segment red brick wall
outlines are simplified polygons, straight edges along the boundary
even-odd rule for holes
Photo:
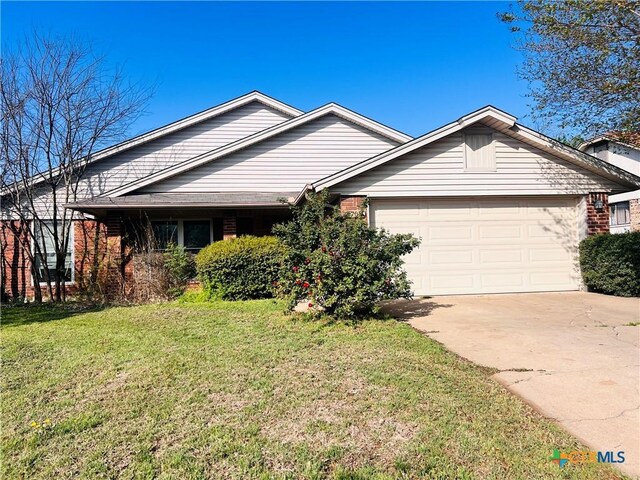
[[[112,297],[119,296],[123,293],[125,278],[125,272],[131,277],[133,267],[131,262],[125,262],[125,250],[123,242],[124,230],[124,225],[122,219],[118,216],[111,216],[106,218],[103,222],[106,237],[105,254],[105,260],[106,280],[105,291],[106,295]]]
[[[600,233],[606,233],[610,232],[608,196],[606,193],[592,193],[587,196],[587,231],[588,235],[592,235]],[[597,199],[602,201],[603,205],[603,209],[597,210],[594,205]]]
[[[630,227],[631,231],[640,231],[640,199],[630,199],[630,221],[631,219]]]
[[[235,238],[237,234],[237,225],[236,216],[226,215],[223,219],[223,239]]]
[[[360,209],[366,197],[362,196],[340,196],[340,210],[343,212],[358,212]],[[366,210],[365,212],[365,219],[366,217]]]
[[[108,297],[122,292],[123,280],[123,267],[122,242],[123,226],[120,218],[109,218],[104,223],[93,220],[78,220],[74,222],[74,285],[66,286],[67,294],[75,294],[80,289],[85,290],[93,286],[103,291]],[[0,224],[0,240],[3,246],[3,255],[2,262],[5,292],[11,297],[33,298],[33,291],[30,262],[18,237],[19,223],[14,221],[12,229],[7,222]],[[27,229],[22,229],[23,243],[29,246]],[[43,296],[47,296],[44,289]]]
[[[31,263],[28,257],[28,248],[30,248],[30,244],[28,240],[28,230],[24,224],[20,221],[13,221],[9,222],[3,222],[0,226],[0,241],[2,244],[2,255],[1,264],[4,293],[13,298],[29,298],[32,296]]]

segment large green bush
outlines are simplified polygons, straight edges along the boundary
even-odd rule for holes
[[[621,234],[601,234],[588,237],[583,240],[580,245],[580,264],[584,282],[592,291],[621,296],[640,296],[640,231]]]
[[[201,250],[196,257],[197,274],[205,290],[211,297],[232,300],[239,300],[261,298],[267,298],[273,296],[283,257],[283,246],[275,237],[262,237],[244,236],[237,238],[215,242]]]
[[[409,253],[419,244],[419,240],[409,234],[393,235],[385,231],[369,227],[361,212],[351,213],[341,213],[337,207],[328,206],[328,193],[320,193],[309,197],[303,206],[293,208],[293,221],[274,226],[274,233],[288,249],[280,282],[281,292],[289,298],[291,308],[302,301],[337,318],[363,317],[375,313],[381,300],[411,297],[410,284],[402,267],[402,256]]]

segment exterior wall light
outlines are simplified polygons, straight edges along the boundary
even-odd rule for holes
[[[602,200],[598,198],[594,202],[594,208],[598,211],[599,211],[603,210],[604,206],[604,204]]]

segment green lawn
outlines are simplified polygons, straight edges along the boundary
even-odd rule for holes
[[[282,314],[283,306],[270,300],[238,303],[172,304],[115,308],[91,312],[35,307],[7,307],[2,310],[2,478],[326,478],[620,478],[615,471],[600,465],[559,467],[548,460],[554,448],[567,451],[582,447],[572,438],[489,379],[492,372],[462,360],[408,326],[395,321],[367,321],[358,326],[307,321]]]

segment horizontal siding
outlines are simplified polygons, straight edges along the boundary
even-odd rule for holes
[[[99,161],[88,166],[85,176],[85,186],[84,191],[86,196],[95,196],[178,163],[245,137],[289,119],[290,117],[259,102],[253,102],[200,123]]]
[[[327,115],[285,133],[171,178],[140,190],[141,193],[167,192],[186,193],[237,191],[299,191],[307,184],[334,173],[396,146],[395,142],[333,115]]]
[[[464,171],[464,132],[453,134],[425,147],[398,158],[335,186],[331,188],[346,195],[367,195],[383,197],[398,196],[448,196],[471,195],[527,195],[550,194],[582,194],[591,191],[607,191],[617,188],[615,184],[589,171],[543,152],[496,131],[494,135],[495,147],[496,170],[491,172]]]

